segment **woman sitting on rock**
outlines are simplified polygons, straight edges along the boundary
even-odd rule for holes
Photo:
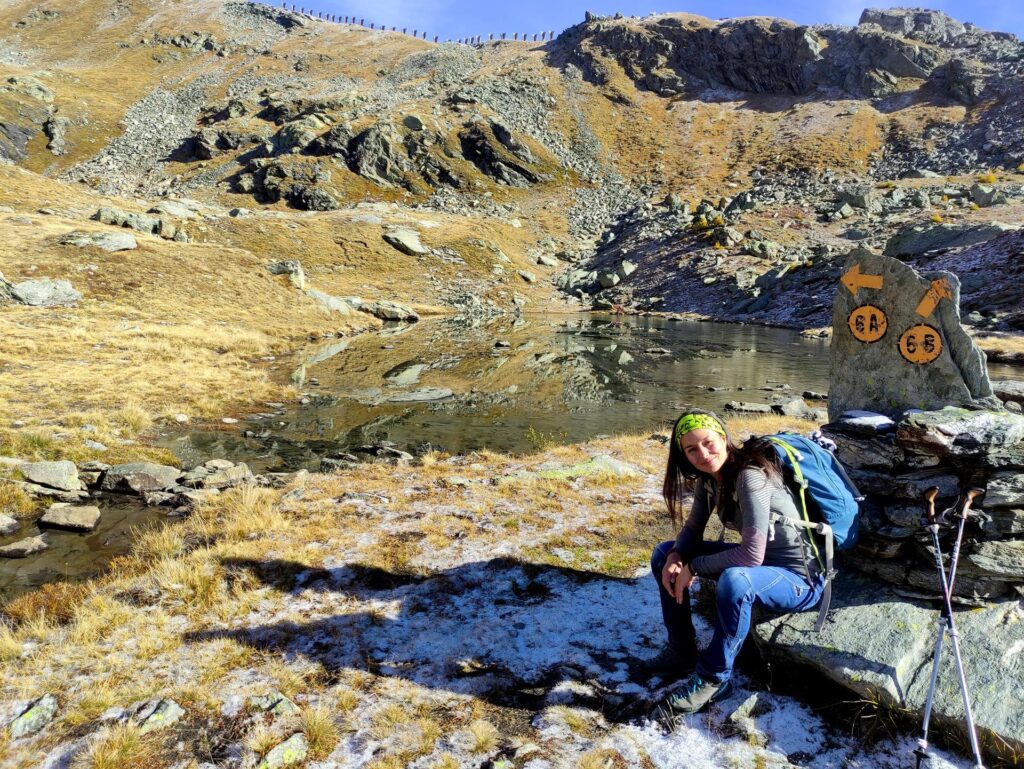
[[[663,651],[643,664],[647,672],[667,679],[689,677],[657,706],[655,714],[673,729],[678,716],[693,713],[728,694],[734,661],[749,630],[753,605],[780,612],[803,611],[814,608],[821,599],[825,580],[802,529],[783,525],[781,518],[801,518],[798,499],[784,481],[782,469],[772,445],[755,439],[742,446],[733,442],[723,422],[710,412],[693,410],[680,417],[672,431],[663,494],[674,523],[679,523],[681,506],[687,492],[693,491],[693,504],[676,540],[662,543],[653,551],[651,564],[658,588],[668,639]],[[717,580],[714,634],[706,649],[698,655],[691,615],[689,588],[696,576]],[[717,514],[725,527],[741,532],[739,544],[703,540],[711,513]]]

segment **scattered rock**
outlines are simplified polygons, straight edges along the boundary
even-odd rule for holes
[[[10,723],[9,732],[11,739],[17,739],[37,733],[52,721],[56,714],[58,707],[57,698],[51,694],[47,694],[33,701],[27,709]]]
[[[24,478],[34,483],[56,489],[67,491],[77,491],[84,488],[78,475],[78,469],[73,462],[66,460],[53,461],[27,462],[18,466],[18,470]]]
[[[138,462],[112,466],[105,472],[101,486],[102,490],[140,493],[144,491],[158,491],[172,488],[182,475],[182,471],[174,467],[145,462]]]
[[[169,727],[186,714],[185,710],[173,700],[165,699],[152,701],[146,705],[134,716],[139,724],[139,731],[144,734]]]
[[[414,256],[428,254],[430,250],[423,246],[420,241],[419,234],[414,230],[407,228],[397,228],[383,233],[383,239],[392,246],[403,253]]]
[[[19,530],[21,525],[19,521],[5,514],[0,513],[0,536],[6,536],[14,533]]]
[[[305,760],[309,747],[305,735],[301,733],[296,733],[267,753],[257,765],[257,769],[278,769],[282,767],[295,765]]]
[[[46,550],[48,546],[42,535],[34,537],[28,537],[13,543],[0,547],[0,557],[5,558],[23,558]]]
[[[10,294],[14,301],[31,306],[47,307],[71,305],[81,300],[83,296],[66,280],[57,280],[45,278],[41,279],[23,281],[9,286]]]

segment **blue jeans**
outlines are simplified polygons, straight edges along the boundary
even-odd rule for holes
[[[661,573],[674,543],[669,541],[656,546],[652,554],[651,565],[658,587],[664,623],[667,629],[669,642],[684,658],[696,662],[696,671],[703,679],[721,684],[730,678],[735,659],[749,631],[752,607],[758,605],[775,612],[805,611],[814,608],[821,599],[824,583],[823,576],[811,583],[801,574],[778,566],[733,567],[725,569],[717,578],[716,605],[713,636],[707,648],[698,656],[691,614],[689,590],[684,591],[682,603],[678,604],[661,584]],[[733,548],[738,545],[705,541],[698,544],[695,553],[685,554],[689,557],[714,553]]]

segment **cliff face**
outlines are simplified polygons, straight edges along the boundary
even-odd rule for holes
[[[767,315],[760,287],[796,262],[809,282],[832,280],[821,266],[856,242],[880,247],[900,229],[928,224],[970,223],[996,214],[1010,224],[1019,219],[1017,167],[1024,162],[1024,46],[1012,35],[982,31],[933,11],[867,10],[856,27],[801,26],[768,17],[717,21],[686,14],[588,19],[551,41],[437,45],[409,35],[328,22],[268,6],[237,2],[165,3],[52,0],[43,6],[17,1],[0,10],[0,155],[36,174],[122,198],[190,197],[217,206],[292,215],[383,203],[413,224],[438,213],[453,217],[462,232],[491,227],[492,238],[455,238],[444,269],[473,278],[466,290],[510,306],[514,293],[547,301],[562,286],[572,306],[625,304],[702,312],[727,317],[750,310],[759,319],[805,324],[822,314],[809,309]],[[370,281],[387,254],[340,234],[334,242],[363,260]],[[863,186],[880,186],[878,205],[847,204],[844,193]],[[598,273],[631,259],[641,268],[605,287]],[[992,194],[969,192],[977,176],[990,168],[998,171]],[[454,292],[419,284],[414,291],[432,300]],[[490,264],[494,252],[511,257],[513,268]],[[253,227],[240,220],[248,244],[261,242]],[[339,272],[337,291],[360,278]]]

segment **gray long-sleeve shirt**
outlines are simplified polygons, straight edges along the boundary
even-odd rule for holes
[[[770,524],[777,516],[802,520],[799,497],[780,479],[769,476],[759,468],[748,467],[741,470],[736,483],[735,514],[722,518],[724,527],[741,532],[741,544],[737,547],[720,553],[698,556],[692,559],[692,565],[698,574],[716,576],[728,567],[766,565],[783,567],[803,575],[806,563],[812,577],[817,574],[818,568],[804,530],[778,523]],[[701,540],[712,512],[717,489],[714,481],[710,478],[698,480],[690,513],[676,541],[675,550],[690,553]]]

